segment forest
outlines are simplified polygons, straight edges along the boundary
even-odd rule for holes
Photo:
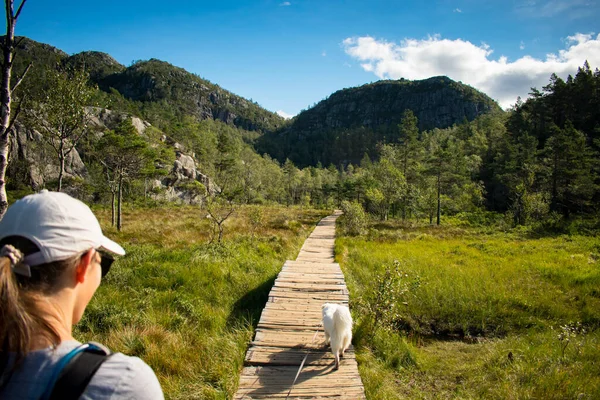
[[[61,155],[51,146],[58,137],[66,137],[69,147],[77,149],[87,168],[85,176],[67,178],[64,189],[82,198],[101,203],[109,202],[119,189],[125,202],[149,202],[156,193],[149,188],[149,180],[166,175],[177,151],[193,154],[201,171],[213,180],[219,197],[233,204],[278,204],[325,208],[340,207],[344,201],[360,204],[365,212],[380,220],[395,218],[441,224],[445,216],[463,215],[466,219],[479,220],[504,218],[513,226],[545,221],[556,223],[576,217],[596,216],[598,209],[598,151],[600,144],[600,73],[586,64],[565,81],[553,74],[542,89],[532,88],[528,100],[518,100],[511,110],[488,113],[445,129],[418,130],[418,121],[411,110],[404,110],[394,136],[375,144],[376,154],[364,154],[360,163],[323,166],[319,161],[313,166],[298,168],[288,159],[281,162],[267,154],[259,155],[252,145],[261,132],[244,130],[217,120],[198,120],[189,115],[165,117],[164,113],[174,109],[155,103],[137,103],[126,99],[116,91],[105,92],[88,85],[86,73],[79,70],[45,70],[41,78],[32,74],[22,88],[26,109],[21,116],[25,125],[35,127],[46,138],[44,148],[50,163],[60,164]],[[98,134],[86,134],[84,105],[112,105],[113,109],[130,111],[136,107],[139,115],[153,124],[141,137],[130,123],[124,120],[100,140]],[[24,161],[9,164],[8,190],[33,190],[27,181]],[[373,138],[373,129],[360,127],[327,133],[347,145]],[[178,183],[201,198],[211,191],[197,182]],[[181,147],[176,150],[159,139],[164,132]],[[75,105],[82,111],[68,122],[63,116]],[[56,179],[47,181],[48,188],[56,189],[64,184]],[[70,132],[56,132],[58,127],[70,126]],[[49,108],[43,99],[53,99]],[[311,150],[318,155],[319,145]],[[350,151],[341,147],[338,152]]]

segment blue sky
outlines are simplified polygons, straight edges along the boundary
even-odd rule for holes
[[[566,78],[588,59],[593,68],[600,67],[600,0],[509,0],[371,1],[341,0],[173,1],[137,0],[121,1],[28,0],[17,25],[16,33],[54,46],[71,54],[87,50],[104,51],[126,66],[139,59],[157,58],[181,67],[246,98],[254,100],[267,109],[293,116],[341,88],[357,86],[382,79],[421,79],[436,75],[447,75],[482,90],[506,107],[515,102],[517,95],[526,96],[530,86],[542,87],[553,71]]]

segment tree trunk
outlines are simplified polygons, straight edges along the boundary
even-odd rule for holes
[[[6,20],[7,24],[6,31],[6,35],[4,39],[2,73],[2,86],[0,89],[0,99],[1,103],[0,108],[0,220],[8,208],[8,203],[5,184],[6,169],[8,165],[9,149],[9,130],[11,110],[11,90],[10,86],[14,51],[14,25],[16,21],[13,17],[13,1],[5,0],[6,12]]]
[[[118,188],[118,200],[117,221],[117,230],[121,232],[122,224],[122,190],[123,178],[122,173],[119,177]]]
[[[218,239],[218,243],[220,244],[222,240],[223,234],[223,230],[222,223],[225,221],[222,221],[222,222],[218,224],[219,232]]]
[[[0,134],[0,219],[2,218],[6,211],[8,207],[8,202],[6,190],[5,185],[5,178],[8,162],[9,146],[8,135]],[[4,127],[0,128],[0,129],[4,129]]]
[[[111,226],[115,227],[115,220],[116,214],[115,210],[116,202],[116,194],[114,190],[115,189],[111,190]]]
[[[63,147],[63,143],[61,141],[59,156],[59,169],[58,182],[57,191],[61,193],[62,187],[62,182],[64,173],[65,165],[65,156]]]
[[[406,218],[406,209],[409,196],[409,186],[407,181],[407,192],[405,196],[403,196],[402,211],[402,221],[405,222]],[[403,168],[403,172],[405,179],[406,181],[407,179],[407,173],[408,155],[408,151],[405,149]]]
[[[553,159],[552,183],[551,196],[551,208],[554,212],[558,210],[558,157],[555,152]]]
[[[438,227],[440,225],[441,215],[441,172],[438,172],[437,181],[437,223]]]

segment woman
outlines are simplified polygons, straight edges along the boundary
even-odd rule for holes
[[[0,399],[37,399],[57,398],[57,385],[70,393],[71,374],[67,380],[58,378],[74,360],[73,356],[86,349],[72,337],[72,326],[80,320],[86,307],[109,269],[113,258],[108,254],[125,255],[123,248],[103,235],[97,219],[85,204],[63,193],[44,191],[25,197],[12,205],[0,222],[0,349]],[[102,357],[100,368],[90,374],[91,380],[82,387],[84,399],[163,399],[163,394],[155,374],[141,359],[118,353]],[[91,345],[97,350],[103,347]]]

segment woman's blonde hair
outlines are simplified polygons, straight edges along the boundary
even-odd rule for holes
[[[77,255],[68,259],[31,267],[31,277],[14,274],[12,261],[8,256],[0,257],[0,377],[0,388],[7,381],[7,377],[16,369],[31,349],[34,338],[44,338],[50,345],[57,346],[60,342],[60,336],[52,324],[47,320],[46,315],[37,305],[36,298],[41,295],[49,295],[59,290],[60,277],[68,270],[75,268],[81,255]],[[39,251],[38,247],[31,241],[19,236],[10,236],[0,240],[0,248],[9,244],[21,251],[25,256]],[[11,352],[15,359],[9,362]]]

